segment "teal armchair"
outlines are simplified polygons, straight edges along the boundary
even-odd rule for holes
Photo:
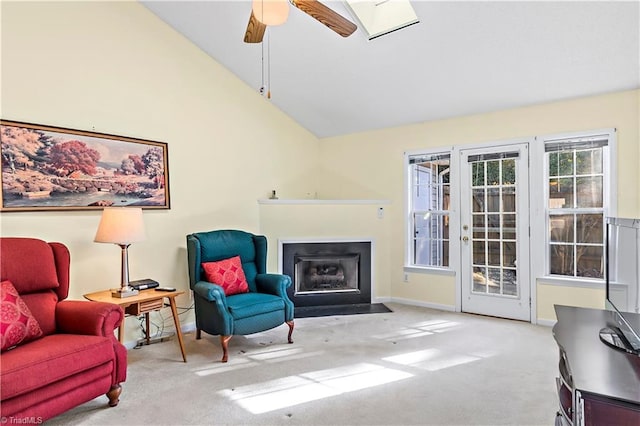
[[[187,246],[190,287],[194,292],[196,327],[196,339],[201,339],[201,330],[212,335],[219,335],[223,353],[222,362],[228,362],[228,343],[233,335],[247,335],[274,328],[284,323],[289,326],[288,343],[292,343],[292,334],[294,326],[294,306],[287,294],[287,289],[291,284],[291,278],[286,275],[266,273],[267,241],[265,237],[237,230],[218,230],[187,235]],[[245,293],[226,296],[220,283],[208,282],[202,266],[204,262],[213,262],[234,257],[239,255],[249,290]]]

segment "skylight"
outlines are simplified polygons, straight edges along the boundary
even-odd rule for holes
[[[359,22],[359,26],[367,33],[369,41],[370,40],[420,22],[413,8],[408,0],[345,0],[346,3],[352,14]]]

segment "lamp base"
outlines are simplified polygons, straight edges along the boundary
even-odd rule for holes
[[[130,288],[126,288],[112,289],[111,293],[113,298],[114,297],[119,298],[124,298],[134,296],[139,294],[139,291],[135,289],[128,287]]]

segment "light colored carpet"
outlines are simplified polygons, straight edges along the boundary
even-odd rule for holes
[[[515,321],[394,304],[387,304],[394,312],[387,313],[296,319],[293,345],[286,344],[287,326],[249,336],[235,336],[230,343],[230,361],[226,364],[219,363],[221,352],[217,337],[204,334],[202,340],[195,340],[194,332],[185,335],[188,363],[182,362],[177,339],[129,350],[128,380],[124,383],[120,403],[116,408],[107,408],[106,397],[100,397],[51,420],[49,424],[124,425],[146,424],[162,425],[553,425],[557,405],[554,378],[557,374],[557,350],[550,328]]]

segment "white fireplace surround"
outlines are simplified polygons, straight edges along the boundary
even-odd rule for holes
[[[376,295],[375,288],[376,279],[375,274],[375,241],[372,237],[354,238],[333,238],[319,237],[315,238],[310,237],[306,238],[288,238],[278,239],[278,273],[283,274],[283,246],[287,244],[321,243],[369,243],[371,250],[371,265],[370,269],[371,277],[371,302],[374,300]]]

